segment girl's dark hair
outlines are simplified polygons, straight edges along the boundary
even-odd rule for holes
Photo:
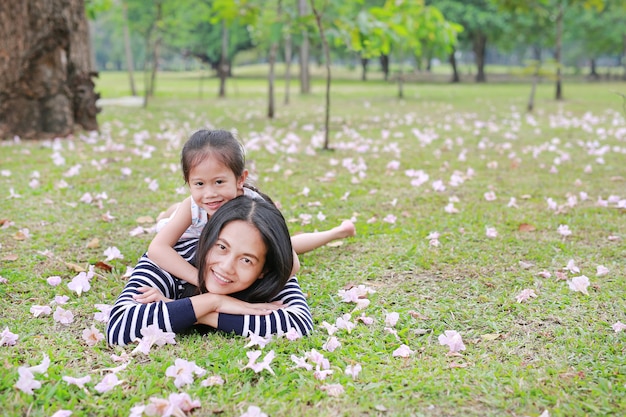
[[[251,302],[269,302],[283,289],[291,274],[293,263],[293,252],[289,232],[284,218],[279,210],[273,205],[265,201],[244,196],[240,196],[222,205],[209,220],[200,237],[196,257],[199,274],[199,289],[202,294],[207,292],[205,278],[208,271],[206,264],[209,252],[214,246],[223,228],[232,221],[241,220],[247,222],[258,230],[266,246],[267,251],[263,271],[263,279],[258,279],[247,289],[230,295],[244,301]]]
[[[218,159],[233,172],[236,177],[240,177],[243,173],[245,169],[245,154],[243,146],[238,140],[233,133],[225,130],[199,130],[191,135],[191,136],[184,145],[181,154],[181,165],[185,183],[189,183],[189,177],[191,169],[209,155],[213,156]]]
[[[216,158],[233,172],[235,177],[239,178],[244,173],[246,160],[244,147],[238,140],[234,134],[225,130],[207,130],[205,129],[194,132],[184,145],[181,154],[181,163],[182,171],[185,183],[189,183],[190,170],[205,158],[210,155]],[[260,194],[265,200],[273,203],[270,197],[263,193],[254,186],[246,182],[243,186]]]

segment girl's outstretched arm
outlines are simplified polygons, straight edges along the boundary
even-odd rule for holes
[[[188,262],[173,248],[190,225],[192,221],[191,216],[191,197],[188,197],[181,203],[173,217],[153,239],[148,248],[148,257],[160,267],[171,274],[193,285],[198,286],[198,269]]]

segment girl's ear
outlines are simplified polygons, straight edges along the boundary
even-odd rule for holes
[[[245,182],[249,174],[249,171],[246,169],[245,168],[241,176],[238,178],[237,183],[237,187],[238,189],[242,189]]]

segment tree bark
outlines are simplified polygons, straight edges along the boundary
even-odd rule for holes
[[[487,36],[480,32],[475,35],[473,45],[473,50],[475,55],[475,59],[477,70],[475,81],[479,83],[486,82],[486,77],[484,69],[485,63],[486,46],[487,42]]]
[[[326,76],[326,88],[325,123],[325,128],[324,145],[323,149],[328,150],[329,148],[329,133],[330,125],[329,127],[330,113],[330,98],[331,76],[331,67],[329,47],[325,36],[323,24],[321,19],[321,15],[315,7],[314,0],[310,0],[311,4],[316,20],[323,48],[325,58]]]
[[[98,75],[91,70],[88,26],[83,0],[22,0],[22,1],[0,1],[0,140],[17,135],[23,138],[39,138],[62,137],[69,135],[79,126],[88,130],[98,130],[96,115],[99,111],[95,104],[100,95],[95,93],[92,78]]]
[[[623,48],[622,57],[623,71],[622,78],[625,82],[626,80],[626,34],[624,34],[623,37]]]
[[[563,100],[562,83],[561,56],[562,44],[563,22],[563,13],[564,15],[563,5],[561,1],[559,1],[557,14],[556,19],[556,25],[555,54],[556,67],[557,65],[556,74],[556,81],[555,100]]]
[[[272,41],[269,52],[268,59],[269,66],[268,81],[268,112],[267,114],[269,119],[273,119],[275,111],[275,96],[274,92],[275,70],[275,64],[278,47],[278,41]],[[282,8],[282,4],[281,0],[279,0],[277,7],[277,16],[279,20],[281,18]]]
[[[291,67],[292,55],[292,40],[291,36],[288,32],[285,39],[285,45],[284,49],[285,57],[285,87],[284,104],[289,104],[290,96]]]
[[[306,94],[310,93],[311,89],[310,84],[309,59],[309,41],[307,29],[303,29],[301,33],[302,35],[302,42],[300,46],[299,60],[300,66],[300,89],[301,93]],[[298,0],[298,12],[301,17],[307,15],[307,5],[306,0]]]
[[[381,68],[383,72],[385,82],[386,81],[388,81],[389,77],[389,56],[383,53],[380,57],[380,62]]]
[[[367,58],[361,57],[360,59],[362,71],[361,81],[367,81],[367,69],[369,61],[369,59]]]
[[[131,46],[130,35],[128,26],[127,7],[126,1],[122,2],[123,24],[124,41],[126,60],[126,65],[129,78],[130,87],[132,96],[136,96],[137,94],[134,79],[134,63]]]
[[[459,83],[460,81],[460,77],[458,71],[457,63],[455,54],[456,50],[454,50],[450,53],[449,60],[450,64],[452,68],[453,74],[451,80],[452,83]]]
[[[226,96],[226,79],[229,72],[228,65],[228,51],[229,35],[227,26],[226,21],[222,21],[222,35],[221,52],[221,56],[220,61],[218,67],[218,74],[220,81],[218,97],[222,98]]]

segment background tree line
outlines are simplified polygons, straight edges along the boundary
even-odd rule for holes
[[[90,0],[87,7],[92,10],[92,42],[97,70],[157,69],[176,70],[211,68],[219,77],[232,75],[231,65],[239,57],[239,62],[269,62],[273,44],[276,59],[285,63],[324,62],[322,46],[311,5],[320,10],[332,61],[361,66],[363,80],[374,61],[385,78],[389,77],[390,63],[400,70],[402,62],[416,70],[428,71],[435,60],[450,63],[453,81],[460,81],[457,60],[469,57],[475,65],[475,82],[487,81],[485,67],[489,55],[506,57],[506,61],[524,65],[539,62],[572,66],[594,78],[602,77],[597,68],[600,60],[605,66],[622,67],[612,75],[626,76],[626,6],[622,0],[407,0],[402,1],[358,0],[347,2],[336,0],[153,0]],[[307,82],[301,79],[303,92],[308,91]],[[307,68],[300,68],[305,77]]]

